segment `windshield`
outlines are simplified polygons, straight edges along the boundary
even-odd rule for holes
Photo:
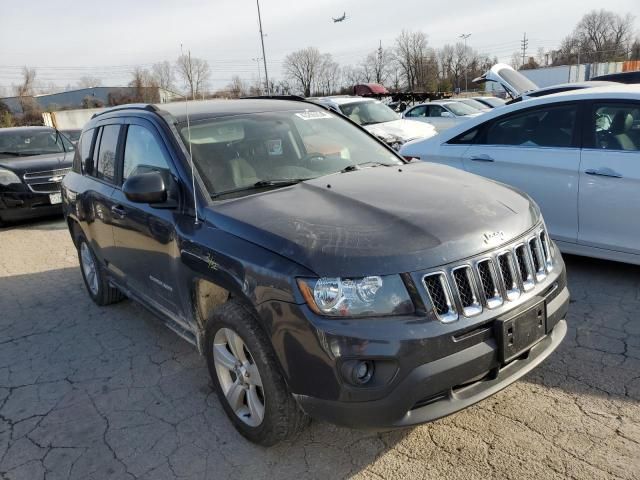
[[[61,153],[73,150],[73,146],[68,139],[55,130],[18,130],[0,131],[0,157],[14,157]]]
[[[363,126],[393,121],[399,119],[398,115],[390,108],[378,101],[363,101],[339,105],[342,113],[356,123]]]
[[[446,103],[446,107],[457,116],[463,116],[477,114],[480,112],[478,110],[463,103],[457,102],[452,102],[447,104]]]
[[[504,100],[494,97],[482,97],[482,101],[496,108],[502,106],[506,103]]]
[[[215,197],[242,189],[249,193],[252,187],[264,187],[266,182],[300,181],[351,169],[358,165],[396,165],[404,163],[389,150],[348,122],[329,112],[306,110],[243,115],[206,120],[191,124],[190,132],[192,155],[196,166],[210,194]],[[189,147],[189,132],[185,124],[179,124],[179,132],[188,150]]]
[[[504,79],[504,80],[521,94],[522,93],[538,89],[538,86],[522,74],[509,68],[504,68],[498,71],[498,75]]]
[[[457,101],[473,108],[479,111],[487,110],[489,107],[476,100],[472,99],[459,99]]]

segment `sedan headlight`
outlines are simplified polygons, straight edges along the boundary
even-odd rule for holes
[[[372,315],[397,315],[408,314],[414,312],[414,307],[402,279],[397,274],[387,276],[370,276],[359,278],[349,278],[327,277],[316,279],[299,278],[298,284],[305,299],[310,308],[315,312],[322,315],[340,317]]]
[[[20,179],[15,173],[10,170],[0,168],[0,184],[5,186],[16,183],[21,183]]]

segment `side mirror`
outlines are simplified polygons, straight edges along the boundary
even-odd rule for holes
[[[445,111],[441,113],[441,117],[448,118],[454,118],[454,115],[451,113],[447,111]]]
[[[127,199],[135,203],[145,203],[147,204],[162,203],[166,201],[168,196],[167,189],[163,175],[159,172],[154,171],[135,175],[128,178],[124,183],[122,189]]]

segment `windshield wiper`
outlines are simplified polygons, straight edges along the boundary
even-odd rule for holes
[[[32,154],[21,152],[4,151],[0,151],[0,155],[11,155],[20,157],[21,156],[32,156]]]
[[[251,185],[223,191],[215,193],[210,196],[213,198],[218,198],[218,197],[239,192],[265,188],[268,187],[282,187],[296,184],[309,179],[310,178],[292,178],[290,179],[283,179],[261,180]]]

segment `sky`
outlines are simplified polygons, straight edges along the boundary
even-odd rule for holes
[[[211,88],[216,89],[226,85],[235,73],[247,81],[256,80],[261,53],[255,0],[57,0],[25,0],[21,2],[0,0],[0,94],[11,94],[11,85],[20,82],[20,70],[24,65],[36,68],[38,81],[43,84],[74,85],[82,75],[99,76],[104,85],[119,86],[127,84],[134,66],[150,67],[153,63],[165,60],[175,61],[182,49],[208,61],[211,68]],[[460,34],[471,33],[467,45],[508,63],[513,52],[520,50],[520,42],[525,31],[529,40],[528,52],[534,55],[540,46],[547,50],[555,48],[586,12],[603,7],[602,0],[545,0],[524,2],[516,0],[457,0],[453,2],[417,0],[260,0],[268,70],[272,78],[281,78],[281,67],[285,56],[292,51],[312,45],[324,53],[331,53],[340,64],[355,64],[382,42],[383,47],[392,47],[395,38],[403,29],[424,31],[432,48],[459,41]],[[620,14],[631,13],[640,18],[640,3],[636,0],[608,0],[606,8]],[[346,22],[334,23],[331,18],[341,16],[344,11],[347,16]]]

